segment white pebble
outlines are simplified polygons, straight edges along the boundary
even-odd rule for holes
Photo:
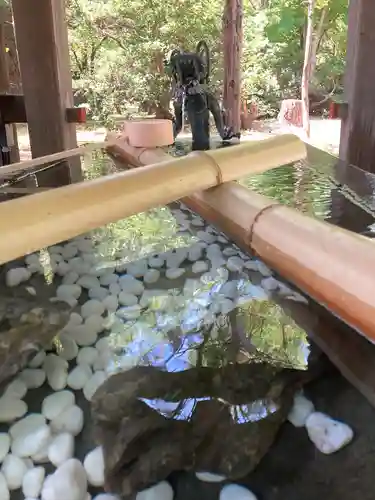
[[[49,354],[46,358],[43,367],[46,373],[48,383],[53,390],[56,391],[62,390],[66,387],[68,372],[68,362],[62,358],[53,354]]]
[[[129,319],[127,320],[135,319],[139,317],[141,313],[141,308],[139,304],[132,306],[124,307],[118,310],[118,314],[124,319]]]
[[[51,431],[48,425],[42,424],[29,434],[24,434],[14,439],[11,445],[11,450],[13,454],[19,457],[24,458],[29,457],[37,453],[49,442],[51,435]]]
[[[119,285],[121,288],[121,290],[127,293],[130,293],[134,295],[140,295],[143,293],[144,289],[144,285],[140,281],[129,275],[124,275],[119,278]]]
[[[171,269],[167,269],[165,273],[166,278],[169,279],[173,280],[178,278],[184,274],[185,273],[185,269],[183,268],[169,268]]]
[[[222,299],[219,305],[220,307],[220,312],[223,314],[227,314],[233,310],[234,310],[236,306],[234,302],[229,299],[225,298],[223,299]]]
[[[134,306],[138,303],[138,299],[135,295],[125,292],[121,291],[118,297],[118,299],[119,303],[124,306]]]
[[[55,467],[59,467],[61,465],[69,459],[73,458],[74,450],[74,439],[72,435],[68,433],[62,433],[58,435],[50,442],[48,450],[48,459]]]
[[[90,401],[94,395],[96,391],[103,383],[106,379],[106,375],[104,371],[96,371],[89,381],[86,384],[83,389],[83,393],[85,397],[88,401]]]
[[[226,256],[228,257],[236,255],[237,253],[236,249],[231,246],[227,246],[229,247],[224,248],[222,253]]]
[[[9,490],[15,490],[21,488],[24,476],[28,470],[27,466],[22,458],[15,456],[9,453],[5,458],[2,465],[2,472],[5,478]]]
[[[227,477],[216,474],[215,474],[208,472],[196,472],[195,474],[197,478],[198,479],[205,482],[221,482],[225,480],[227,479],[225,478]]]
[[[82,347],[79,351],[77,356],[76,361],[78,365],[85,365],[92,366],[96,360],[98,356],[98,352],[96,348],[92,347]]]
[[[90,324],[85,323],[85,324],[75,326],[69,329],[69,336],[71,336],[79,346],[89,346],[95,343],[98,335],[96,326],[94,327]]]
[[[49,442],[51,441],[48,441],[38,452],[31,457],[32,461],[35,463],[41,464],[48,463],[49,459],[48,458],[48,454]]]
[[[88,295],[90,299],[96,299],[102,301],[108,296],[109,292],[110,291],[106,288],[102,287],[97,287],[93,288],[90,288],[88,292]]]
[[[275,278],[271,277],[267,277],[267,278],[262,279],[261,284],[262,288],[267,291],[274,291],[278,289],[280,284]]]
[[[50,422],[50,426],[52,431],[56,433],[66,432],[75,436],[76,436],[82,431],[84,423],[84,414],[81,408],[76,405],[74,405],[67,408],[63,411],[55,418]]]
[[[288,417],[288,421],[294,426],[298,428],[299,427],[303,427],[305,424],[307,419],[315,410],[313,403],[309,400],[301,392],[296,394],[295,394],[292,408],[289,413]]]
[[[27,413],[27,405],[24,401],[11,397],[4,396],[0,398],[0,423],[4,423],[11,422],[23,416]]]
[[[95,346],[98,351],[100,352],[105,351],[109,351],[110,349],[108,338],[105,337],[98,340]]]
[[[267,277],[272,275],[272,271],[262,262],[261,261],[257,261],[258,272],[260,272],[263,276]]]
[[[0,462],[1,464],[5,457],[8,453],[10,449],[10,438],[9,434],[5,433],[0,433]]]
[[[81,390],[87,383],[90,378],[91,378],[92,374],[91,368],[87,365],[77,365],[68,375],[67,381],[67,385],[71,388],[75,390]]]
[[[118,282],[118,275],[112,272],[107,272],[107,273],[100,276],[99,280],[101,285],[105,286],[109,286]]]
[[[75,312],[70,313],[70,317],[68,323],[69,326],[77,326],[83,323],[83,319],[81,315]]]
[[[127,273],[136,278],[141,277],[147,272],[148,268],[147,260],[141,260],[136,262],[127,264]]]
[[[100,283],[98,278],[94,276],[88,275],[83,275],[78,279],[77,284],[84,288],[88,290],[94,288],[98,288],[100,287]]]
[[[212,243],[216,241],[216,236],[209,232],[205,231],[197,231],[197,237],[201,240],[208,244]]]
[[[205,223],[204,222],[201,218],[194,218],[191,220],[191,224],[194,226],[199,227],[203,227]]]
[[[81,314],[83,318],[87,318],[92,315],[97,315],[101,316],[105,311],[103,304],[99,301],[95,299],[90,299],[82,305],[81,310]]]
[[[102,303],[106,310],[107,310],[110,312],[114,312],[117,310],[119,303],[117,296],[118,295],[111,295],[113,294],[109,295],[102,301]]]
[[[354,434],[352,429],[346,424],[333,419],[327,415],[319,412],[313,412],[307,419],[305,425],[310,439],[314,444],[318,450],[325,454],[331,454],[336,452],[352,441]]]
[[[160,272],[156,269],[149,269],[145,274],[143,280],[146,283],[150,284],[155,283],[159,280],[160,276]]]
[[[120,498],[116,495],[115,495],[108,493],[102,493],[95,496],[93,500],[120,500]]]
[[[104,484],[104,460],[102,447],[98,446],[87,454],[83,462],[83,465],[86,471],[87,476],[89,484],[96,487],[103,486]]]
[[[96,314],[92,314],[94,315],[91,315],[85,319],[85,324],[91,331],[96,333],[97,334],[98,334],[103,331],[104,319],[101,315]]]
[[[68,362],[55,354],[52,353],[47,355],[45,359],[43,364],[43,368],[46,372],[48,377],[48,373],[53,371],[56,367],[67,370],[69,366]]]
[[[221,489],[220,493],[219,500],[257,500],[257,498],[251,491],[244,487],[239,485],[233,484],[228,484]]]
[[[65,275],[64,276],[62,282],[65,285],[72,285],[76,283],[79,278],[79,274],[75,271],[70,271]]]
[[[1,471],[0,473],[0,496],[1,500],[10,500],[10,494],[5,476],[4,475]]]
[[[6,388],[4,392],[4,397],[8,397],[16,399],[20,399],[24,398],[27,392],[27,385],[22,379],[18,378],[12,381]]]
[[[30,279],[31,275],[31,274],[30,270],[24,267],[18,267],[20,268],[15,268],[9,269],[6,275],[6,285],[9,287],[15,287],[26,281]]]
[[[41,351],[33,357],[29,363],[29,367],[32,368],[38,368],[42,365],[44,361],[46,356],[46,352],[43,350]]]
[[[56,293],[56,297],[62,299],[72,298],[77,299],[80,297],[82,290],[80,286],[76,284],[62,284],[57,288]]]
[[[22,492],[25,497],[36,498],[40,495],[42,488],[45,476],[45,471],[43,467],[33,467],[27,471],[23,478],[22,485]]]
[[[78,251],[78,247],[73,243],[69,243],[65,245],[64,246],[61,251],[62,256],[66,259],[69,259],[77,255]]]
[[[87,490],[87,480],[85,471],[79,460],[72,458],[63,463],[53,474],[47,477],[42,488],[41,499],[44,500],[67,500],[67,492],[69,492],[69,500],[83,500],[84,497]]]
[[[35,413],[31,413],[22,419],[18,421],[10,427],[9,432],[12,439],[15,440],[18,438],[26,436],[33,433],[40,427],[46,424],[46,420],[44,416],[40,414]]]
[[[52,420],[62,413],[66,409],[71,406],[75,405],[75,398],[74,394],[70,391],[64,390],[65,391],[60,391],[50,395],[45,398],[42,403],[42,413],[48,420]]]
[[[19,376],[21,380],[25,383],[28,389],[38,388],[42,386],[46,379],[46,372],[42,369],[35,369],[29,368],[22,371]]]
[[[192,266],[192,272],[198,274],[198,273],[202,273],[207,271],[209,266],[207,262],[198,260],[199,261],[194,262],[194,263]]]
[[[229,271],[235,272],[239,272],[243,269],[244,263],[244,262],[240,257],[234,256],[229,258],[226,265]]]
[[[188,259],[192,262],[198,261],[202,256],[203,251],[202,247],[198,245],[195,245],[191,247],[188,252]]]
[[[116,296],[121,292],[121,288],[119,284],[120,283],[111,283],[113,284],[109,285],[109,291],[112,295]]]
[[[148,261],[148,265],[152,268],[159,268],[163,267],[164,263],[164,259],[160,257],[156,257],[156,256],[154,257],[150,257]]]
[[[78,346],[74,339],[72,339],[67,333],[62,333],[59,337],[60,344],[59,346],[58,355],[66,361],[70,361],[76,358],[79,350]]]
[[[173,500],[174,494],[173,490],[169,483],[165,481],[162,481],[154,486],[137,493],[136,500]]]

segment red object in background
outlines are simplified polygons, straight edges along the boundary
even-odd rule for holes
[[[331,102],[329,108],[329,119],[337,119],[339,114],[339,104],[335,102]]]
[[[77,108],[77,123],[86,123],[87,114],[86,112],[86,108],[84,107],[81,107]]]

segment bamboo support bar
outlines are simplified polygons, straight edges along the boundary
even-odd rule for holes
[[[35,158],[28,160],[1,167],[0,170],[0,177],[10,176],[19,172],[44,165],[50,163],[64,160],[71,157],[84,155],[92,151],[108,147],[108,142],[99,142],[95,143],[92,143],[69,150],[67,150],[41,157]]]
[[[77,183],[30,196],[8,201],[0,204],[0,264],[9,261],[42,248],[73,237],[119,219],[168,203],[197,191],[213,187],[224,181],[232,180],[247,174],[253,170],[258,171],[289,162],[293,159],[304,157],[306,153],[303,143],[294,136],[282,136],[262,142],[259,146],[255,143],[248,143],[231,149],[231,154],[224,150],[216,151],[205,154],[194,154],[178,159],[171,159],[166,162],[108,176],[85,182]]]

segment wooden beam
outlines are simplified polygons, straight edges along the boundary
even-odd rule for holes
[[[67,149],[75,148],[77,144],[75,125],[66,121],[66,108],[73,107],[72,85],[70,69],[68,40],[65,19],[64,0],[35,0],[28,2],[21,0],[12,0],[16,37],[20,63],[27,119],[29,129],[32,157],[37,157],[58,152]],[[82,176],[79,159],[67,161],[63,168],[43,172],[38,177],[38,185],[48,187],[57,186],[81,180]]]
[[[310,301],[308,306],[300,303],[280,299],[276,297],[276,301],[287,311],[298,325],[303,328],[316,344],[329,358],[347,380],[362,393],[365,398],[375,407],[375,373],[374,369],[375,345],[371,343],[320,306]]]
[[[231,127],[234,133],[239,133],[241,128],[241,62],[242,50],[243,28],[242,24],[243,20],[243,4],[242,0],[225,0],[223,18],[223,44],[224,56],[223,60],[224,70],[224,82],[223,103],[226,114],[225,124]]]
[[[23,95],[9,94],[0,94],[0,112],[2,117],[2,121],[7,124],[18,123],[27,123],[27,117],[24,97]],[[67,108],[65,115],[68,123],[85,123],[86,119],[86,112],[85,108],[77,107]]]
[[[348,25],[347,62],[345,80],[345,99],[348,104],[347,111],[342,120],[340,147],[340,159],[349,164],[353,164],[367,171],[375,173],[375,93],[374,89],[375,73],[374,55],[375,51],[375,38],[374,34],[375,12],[373,0],[350,0],[349,8]]]

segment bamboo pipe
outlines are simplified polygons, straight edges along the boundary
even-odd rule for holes
[[[290,208],[283,206],[236,183],[229,182],[215,188],[190,195],[180,200],[185,204],[225,232],[240,246],[256,254],[270,266],[373,342],[375,342],[375,281],[370,270],[375,269],[374,243],[365,238],[329,224],[312,219]],[[147,157],[142,150],[133,151],[125,146],[124,162],[129,164],[132,156],[134,160],[133,165],[138,166]],[[165,159],[161,152],[149,150],[147,158],[154,162]],[[121,144],[117,143],[117,156],[121,159]]]
[[[254,166],[255,171],[261,171],[287,162],[305,155],[304,144],[294,136],[281,136],[265,141],[260,145],[251,142],[231,149],[232,155],[224,150],[203,154],[192,154],[180,159],[172,159],[161,164],[151,165],[140,169],[115,174],[85,182],[77,183],[30,196],[8,201],[0,204],[0,264],[15,259],[44,247],[57,243],[119,219],[168,203],[202,189],[207,189],[229,180],[235,179],[249,173]],[[150,156],[144,151],[141,155],[142,161]]]
[[[375,259],[374,244],[363,237],[329,224],[308,217],[292,209],[269,200],[236,183],[228,183],[214,189],[199,193],[181,200],[210,222],[215,224],[243,248],[250,250],[257,255],[266,263],[318,302],[322,304],[369,339],[375,343],[375,281],[371,270],[375,268]]]

